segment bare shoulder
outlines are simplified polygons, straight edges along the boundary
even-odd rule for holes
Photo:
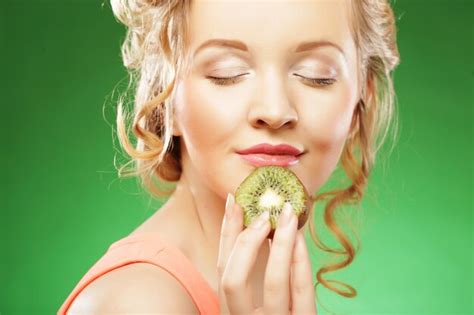
[[[183,314],[197,314],[199,313],[191,298],[183,286],[169,273],[165,270],[156,266],[145,263],[134,263],[114,270],[98,278],[88,285],[76,298],[70,307],[67,313],[69,315],[79,314],[118,313],[150,313]]]

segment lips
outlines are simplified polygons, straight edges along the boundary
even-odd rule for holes
[[[237,151],[237,153],[242,154],[255,154],[262,153],[260,154],[281,155],[291,155],[296,156],[301,155],[302,151],[290,145],[286,144],[282,144],[274,146],[266,143],[262,143],[243,150]]]
[[[279,155],[257,154],[240,154],[241,158],[246,161],[255,166],[266,166],[273,165],[286,167],[284,166],[291,166],[297,164],[299,161],[299,157],[292,155]]]
[[[284,144],[273,146],[269,144],[263,143],[243,150],[237,151],[243,160],[255,166],[266,166],[270,165],[285,166],[291,166],[297,164],[299,161],[299,157],[303,152],[294,147],[290,145]]]

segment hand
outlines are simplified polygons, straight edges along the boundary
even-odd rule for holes
[[[234,204],[234,199],[231,194],[226,205],[226,210],[232,210],[231,218],[224,217],[222,226],[217,267],[219,300],[222,314],[241,315],[264,315],[288,314],[297,315],[317,315],[310,260],[302,231],[297,230],[297,218],[290,206],[290,219],[286,226],[282,223],[283,212],[280,217],[273,239],[264,277],[263,307],[255,308],[247,283],[250,273],[253,268],[259,249],[269,233],[271,228],[269,220],[265,220],[262,226],[255,228],[256,218],[248,228],[243,229],[243,213],[238,204]]]

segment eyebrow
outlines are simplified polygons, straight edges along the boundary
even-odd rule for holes
[[[194,57],[199,52],[205,48],[212,47],[212,46],[222,48],[232,48],[247,52],[248,52],[248,48],[246,44],[239,40],[225,39],[215,38],[217,39],[211,39],[204,42],[194,51]],[[343,49],[335,43],[327,40],[319,40],[317,41],[310,41],[302,42],[295,48],[294,53],[297,53],[307,51],[321,47],[326,46],[331,46],[335,48],[345,56]]]

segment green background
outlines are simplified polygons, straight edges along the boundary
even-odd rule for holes
[[[120,58],[120,47],[126,29],[114,20],[108,1],[76,1],[1,1],[2,123],[2,163],[5,175],[1,191],[1,269],[0,314],[54,314],[82,276],[103,254],[111,243],[126,235],[153,213],[160,205],[149,200],[133,179],[119,180],[113,165],[114,154],[122,158],[112,130],[114,123],[114,102],[128,80]],[[473,1],[423,1],[404,0],[395,2],[401,63],[394,75],[399,107],[400,134],[394,153],[379,159],[370,182],[363,204],[362,250],[350,267],[325,276],[353,285],[358,291],[356,299],[346,299],[318,285],[318,294],[324,306],[339,314],[473,314],[472,194],[473,18]],[[306,236],[315,270],[321,254]],[[326,232],[320,232],[327,243],[336,244]],[[318,303],[319,314],[327,313]]]

